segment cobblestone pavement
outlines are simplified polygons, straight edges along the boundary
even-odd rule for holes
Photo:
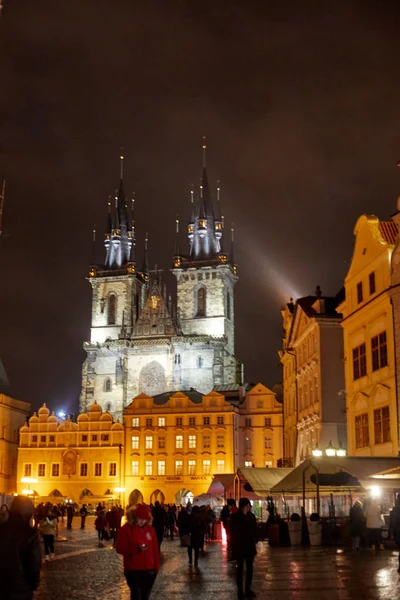
[[[259,599],[294,600],[396,600],[400,598],[400,578],[397,572],[398,552],[387,550],[375,554],[365,549],[357,553],[335,548],[271,548],[260,542],[255,563],[253,586]],[[92,519],[88,518],[86,530],[80,532],[78,519],[74,520],[73,529],[68,531],[60,527],[60,536],[67,539],[56,542],[56,560],[44,564],[41,583],[34,600],[129,600],[129,591],[122,575],[122,561],[108,541],[103,548],[98,548]],[[152,599],[162,597],[162,600],[226,600],[235,598],[234,565],[226,562],[224,545],[216,542],[207,545],[205,556],[200,559],[200,568],[196,570],[188,566],[186,550],[180,547],[178,542],[165,540],[162,546],[162,567],[153,589]]]

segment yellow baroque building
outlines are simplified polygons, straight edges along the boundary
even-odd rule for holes
[[[114,495],[114,489],[120,487],[122,470],[123,427],[121,423],[113,421],[112,416],[95,403],[88,412],[79,414],[76,423],[69,419],[59,420],[45,405],[29,419],[28,423],[20,429],[20,443],[18,451],[18,468],[17,493],[33,494],[38,501],[50,500],[56,503],[67,498],[79,504],[84,503],[93,504],[111,499]]]
[[[55,502],[69,499],[78,504],[86,503],[93,506],[98,502],[120,501],[125,505],[158,500],[169,503],[180,503],[208,491],[214,474],[229,473],[233,475],[238,467],[275,467],[282,456],[282,407],[271,390],[258,383],[241,398],[239,394],[227,397],[215,391],[203,395],[195,391],[167,393],[152,397],[142,394],[134,398],[123,414],[124,425],[116,421],[96,403],[77,417],[77,422],[59,419],[44,405],[20,431],[20,444],[18,452],[18,493],[34,494],[36,502],[49,500]]]
[[[348,435],[348,453],[352,456],[397,456],[399,450],[398,427],[398,414],[396,396],[396,370],[393,313],[391,298],[391,257],[398,235],[396,223],[381,221],[374,215],[363,215],[358,220],[354,229],[355,245],[350,268],[345,279],[345,299],[338,309],[343,315],[342,325],[344,336],[344,356]]]

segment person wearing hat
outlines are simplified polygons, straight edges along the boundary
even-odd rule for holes
[[[248,598],[254,598],[256,595],[251,587],[253,572],[253,563],[256,552],[257,532],[255,515],[251,512],[251,505],[249,499],[245,497],[240,499],[238,511],[231,516],[231,524],[232,548],[236,563],[236,577],[238,596],[239,599]],[[243,575],[244,563],[246,563],[245,591],[243,591]]]
[[[127,522],[118,532],[116,543],[116,549],[119,554],[123,555],[124,569],[126,580],[131,592],[131,600],[148,600],[151,590],[160,567],[160,557],[158,543],[155,531],[149,523],[152,517],[149,508],[146,504],[138,504],[134,510],[127,511]]]
[[[34,512],[34,507],[32,501],[22,496],[16,496],[11,505],[7,521],[1,525],[0,542],[0,597],[5,599],[32,600],[34,591],[38,587],[40,578],[40,571],[42,563],[38,531],[30,525]]]

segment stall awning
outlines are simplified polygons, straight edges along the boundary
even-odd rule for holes
[[[351,484],[341,486],[346,488],[353,487],[370,487],[374,485],[379,485],[379,476],[388,471],[395,470],[400,467],[400,458],[393,457],[315,457],[306,460],[295,468],[272,488],[271,493],[300,493],[303,489],[303,472],[305,472],[305,491],[316,491],[315,475],[317,469],[320,482],[320,487],[323,487],[324,476],[335,475],[342,473],[351,476],[353,480]],[[391,487],[396,487],[395,481]]]
[[[270,495],[271,489],[283,479],[291,473],[293,469],[283,468],[240,468],[238,471],[238,475],[242,480],[246,480],[251,487],[254,493],[258,496],[264,497]]]
[[[234,473],[230,474],[222,474],[214,475],[213,480],[209,488],[207,493],[216,496],[220,495],[231,494],[233,490],[233,486],[235,474]]]

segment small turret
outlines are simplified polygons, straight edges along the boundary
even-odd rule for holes
[[[175,268],[179,268],[181,264],[180,245],[180,237],[179,225],[180,227],[179,215],[176,216],[175,243],[175,253],[173,259],[173,267]]]

